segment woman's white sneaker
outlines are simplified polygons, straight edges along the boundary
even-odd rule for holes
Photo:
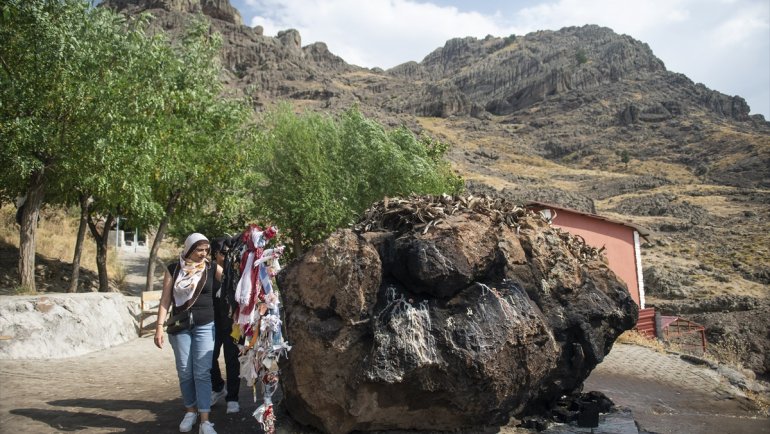
[[[197,420],[197,412],[186,412],[185,415],[180,424],[179,427],[180,432],[188,432],[192,431],[193,427]]]
[[[205,421],[200,423],[199,430],[199,434],[217,434],[213,427],[215,425],[209,421]]]
[[[240,410],[239,403],[236,401],[228,401],[227,404],[227,408],[226,413],[229,414],[238,413]]]

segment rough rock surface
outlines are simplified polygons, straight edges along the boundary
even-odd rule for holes
[[[535,214],[522,214],[514,225],[499,223],[494,213],[457,212],[425,230],[425,224],[404,227],[396,217],[377,232],[338,231],[286,268],[278,277],[285,304],[286,330],[294,346],[283,367],[286,408],[296,420],[327,432],[342,433],[357,430],[414,429],[447,430],[505,424],[511,415],[520,416],[550,409],[559,398],[575,390],[609,351],[617,335],[634,325],[638,310],[624,286],[597,255],[590,254],[575,238],[548,225]]]
[[[427,99],[416,93],[401,108],[411,109],[419,114],[425,114],[424,104],[429,104],[442,94],[450,109],[446,114],[467,113],[471,108],[469,101],[479,102],[490,113],[504,115],[529,106],[547,96],[574,90],[590,89],[644,72],[651,73],[665,70],[663,63],[652,55],[647,45],[626,36],[620,38],[608,29],[592,26],[588,28],[566,27],[558,38],[553,32],[537,32],[522,38],[515,37],[501,38],[488,37],[482,40],[470,37],[452,39],[429,55],[419,64],[411,63],[395,67],[388,72],[394,75],[413,80],[430,80],[441,83],[435,90],[425,89],[433,98]],[[587,63],[589,56],[611,60],[605,64],[591,65]],[[545,43],[536,47],[528,45],[529,39],[535,37]],[[563,44],[553,45],[549,42],[563,36]],[[455,102],[446,100],[446,95],[453,95]],[[486,61],[477,62],[481,57]]]
[[[138,297],[126,297],[118,293],[79,293],[41,296],[0,296],[0,359],[41,359],[71,357],[114,346],[136,338],[137,334],[136,321],[133,314],[138,312]]]
[[[557,204],[588,213],[596,213],[594,202],[591,198],[578,193],[568,192],[557,188],[547,187],[543,187],[534,189],[530,188],[519,188],[515,189],[505,188],[501,191],[497,191],[483,184],[477,183],[469,180],[466,184],[466,190],[474,194],[483,195],[498,196],[515,203],[525,203],[533,201]]]
[[[647,175],[637,176],[620,177],[598,181],[594,180],[582,183],[582,190],[598,199],[604,199],[623,194],[653,189],[665,185],[672,183],[665,178]]]
[[[146,10],[159,9],[172,12],[193,13],[202,13],[210,17],[237,25],[242,25],[242,19],[237,9],[230,5],[229,0],[108,0],[103,3],[108,6],[120,11],[124,10],[130,13],[139,13]]]
[[[726,95],[695,83],[682,74],[670,72],[645,43],[596,25],[569,27],[556,31],[538,31],[523,35],[453,38],[426,56],[421,62],[408,62],[387,70],[351,65],[332,53],[337,47],[327,47],[321,42],[300,48],[302,39],[296,30],[284,30],[275,37],[265,36],[262,26],[245,26],[228,0],[105,0],[104,5],[131,13],[147,10],[158,18],[154,25],[171,34],[179,34],[196,11],[212,18],[212,29],[221,33],[224,44],[221,55],[226,83],[248,95],[259,109],[276,100],[289,100],[307,109],[340,112],[356,104],[366,113],[390,125],[419,129],[414,116],[449,118],[454,132],[466,122],[472,130],[446,136],[456,142],[504,142],[504,155],[537,155],[559,163],[605,168],[618,151],[626,151],[632,160],[674,162],[709,180],[725,184],[752,187],[769,185],[766,139],[770,126],[760,115],[750,116],[750,109],[742,97]],[[485,140],[473,136],[478,131]],[[497,165],[509,159],[503,156]]]
[[[625,214],[653,216],[671,216],[684,219],[696,224],[705,221],[709,218],[708,212],[701,207],[691,204],[687,200],[681,201],[674,194],[653,194],[653,195],[637,197],[630,199],[624,199],[617,204],[614,210]]]
[[[661,266],[657,267],[654,266],[643,269],[643,279],[645,286],[645,293],[649,295],[669,299],[684,299],[692,294],[693,290],[692,286],[694,282],[688,276],[681,273],[673,272]]]

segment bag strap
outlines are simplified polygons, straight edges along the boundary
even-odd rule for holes
[[[206,266],[203,272],[203,275],[199,281],[196,287],[195,292],[192,298],[184,303],[182,306],[177,307],[175,303],[172,309],[174,315],[185,312],[191,308],[195,303],[199,297],[206,283],[208,277],[209,271],[209,264],[206,262]],[[171,264],[175,266],[175,270],[173,274],[172,287],[172,300],[173,298],[173,287],[179,274],[180,268],[178,263],[174,264]]]

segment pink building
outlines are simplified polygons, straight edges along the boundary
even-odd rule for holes
[[[551,221],[553,225],[573,234],[582,237],[588,245],[598,248],[605,248],[604,252],[607,257],[610,269],[622,280],[626,283],[633,300],[644,310],[645,305],[640,246],[640,237],[650,236],[650,231],[640,226],[552,204],[539,202],[529,202],[527,207],[542,214]]]

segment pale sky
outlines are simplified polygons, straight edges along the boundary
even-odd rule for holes
[[[280,30],[294,28],[300,32],[303,46],[319,41],[327,43],[329,50],[351,64],[386,69],[408,61],[419,61],[451,38],[470,36],[482,38],[489,34],[496,36],[521,35],[538,30],[557,30],[565,26],[600,25],[647,43],[669,71],[683,73],[695,82],[729,95],[739,95],[746,99],[753,114],[761,113],[770,121],[770,0],[497,0],[230,0],[240,12],[246,25],[263,26],[266,35],[273,36]]]

